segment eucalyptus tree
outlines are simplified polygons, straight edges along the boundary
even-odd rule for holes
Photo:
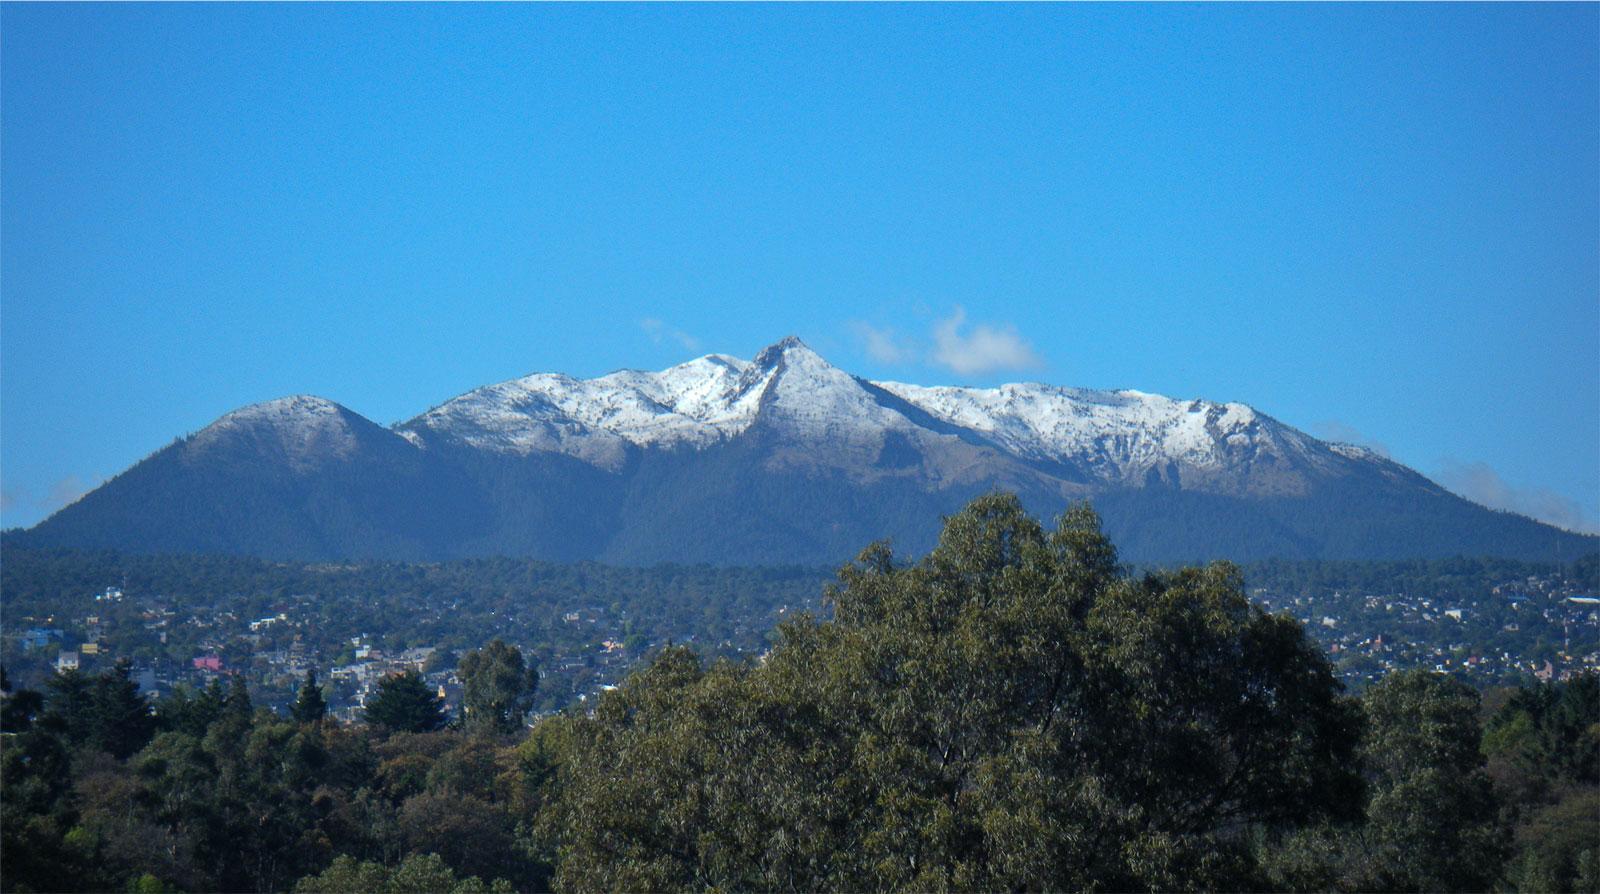
[[[1251,607],[1236,569],[1226,564],[1134,579],[1125,573],[1091,509],[1075,506],[1048,532],[1011,496],[991,494],[947,520],[937,548],[916,564],[900,564],[886,545],[874,544],[843,570],[826,596],[832,619],[801,618],[781,626],[777,644],[759,664],[705,666],[687,649],[670,649],[599,702],[592,716],[561,718],[547,801],[536,825],[536,845],[561,855],[555,882],[562,888],[917,889],[1243,887],[1262,883],[1249,841],[1359,809],[1360,780],[1354,766],[1358,712],[1297,624]]]

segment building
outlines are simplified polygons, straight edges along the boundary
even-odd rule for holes
[[[21,645],[24,651],[31,651],[35,649],[47,647],[51,640],[61,640],[65,632],[59,629],[31,628],[22,633],[20,639]]]

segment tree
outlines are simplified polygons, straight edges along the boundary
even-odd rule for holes
[[[0,733],[18,733],[28,731],[44,710],[44,695],[37,691],[26,688],[12,692],[8,689],[6,697],[0,701]]]
[[[149,702],[139,693],[137,683],[131,679],[131,665],[124,659],[110,669],[91,677],[74,670],[57,673],[47,681],[42,722],[48,729],[59,734],[66,742],[108,752],[119,758],[126,758],[144,745],[154,733],[156,723]]]
[[[1371,778],[1372,797],[1367,810],[1366,838],[1371,849],[1351,884],[1367,890],[1488,890],[1499,880],[1507,852],[1507,837],[1497,818],[1498,806],[1483,766],[1477,718],[1479,694],[1460,680],[1419,669],[1390,675],[1369,689],[1364,700],[1370,725],[1361,752]]]
[[[539,676],[536,668],[526,665],[521,651],[497,638],[482,649],[469,652],[459,661],[458,672],[463,682],[464,722],[469,729],[510,734],[519,730],[532,707]]]
[[[347,855],[338,856],[328,868],[318,875],[304,877],[293,888],[294,894],[492,894],[513,891],[512,886],[498,878],[491,886],[474,876],[459,880],[441,858],[434,854],[412,854],[393,869],[374,862],[359,862]]]
[[[1600,889],[1600,823],[1600,790],[1587,788],[1574,790],[1558,802],[1533,813],[1524,827],[1518,830],[1522,851],[1511,865],[1509,875],[1514,891],[1592,892]]]
[[[122,659],[110,670],[103,672],[96,677],[91,688],[93,730],[88,740],[92,745],[124,760],[144,746],[155,733],[155,721],[150,704],[140,692],[137,683],[131,679],[131,665],[127,659]]]
[[[252,713],[252,703],[248,691],[248,687],[242,674],[234,673],[230,677],[228,692],[223,704],[223,714],[239,718],[248,719]]]
[[[887,547],[875,544],[841,572],[828,597],[834,620],[788,622],[762,664],[703,666],[689,650],[671,648],[600,701],[592,717],[564,718],[566,748],[547,790],[555,794],[536,823],[535,850],[561,853],[557,887],[645,889],[1246,888],[1262,884],[1245,832],[1283,830],[1350,814],[1359,803],[1360,780],[1352,768],[1359,714],[1299,626],[1251,607],[1236,570],[1227,564],[1135,579],[1125,576],[1092,511],[1077,506],[1048,533],[1008,495],[980,498],[947,521],[936,549],[916,565],[898,565]]]
[[[76,669],[55,672],[45,683],[45,710],[44,723],[49,729],[60,734],[66,741],[75,743],[87,741],[90,737],[93,714],[92,679]]]
[[[442,704],[434,692],[430,690],[414,670],[388,676],[379,682],[373,695],[365,704],[365,716],[368,723],[397,732],[427,732],[442,728],[447,721]]]
[[[182,732],[197,739],[204,738],[211,725],[221,716],[227,695],[219,680],[213,679],[206,687],[197,691],[186,685],[179,685],[157,703],[156,708],[157,726],[164,731]]]
[[[319,723],[328,711],[322,688],[318,685],[315,670],[309,668],[292,709],[292,716],[299,723]]]

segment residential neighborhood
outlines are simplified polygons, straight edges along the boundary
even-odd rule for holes
[[[260,703],[283,709],[309,671],[325,686],[333,717],[356,723],[376,683],[390,674],[416,670],[453,712],[461,700],[455,664],[461,653],[497,636],[520,648],[540,669],[537,711],[545,713],[584,703],[620,682],[630,668],[666,642],[692,645],[710,657],[754,658],[770,647],[769,631],[788,616],[819,609],[820,575],[796,575],[770,593],[734,600],[706,596],[697,614],[682,607],[696,603],[692,593],[670,607],[643,597],[597,599],[589,585],[556,587],[488,600],[467,592],[433,600],[340,591],[271,594],[235,592],[177,598],[117,582],[48,600],[58,610],[38,615],[31,600],[8,608],[0,654],[12,679],[38,686],[49,673],[74,670],[93,673],[126,658],[142,690],[155,698],[181,685],[198,687],[242,674]],[[1600,666],[1600,597],[1566,575],[1547,573],[1519,576],[1445,597],[1395,592],[1256,586],[1248,593],[1263,610],[1293,616],[1324,649],[1347,685],[1358,690],[1391,670],[1418,667],[1461,676],[1480,686],[1563,679]]]

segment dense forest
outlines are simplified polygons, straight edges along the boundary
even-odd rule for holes
[[[396,891],[775,889],[1444,890],[1597,891],[1600,876],[1600,678],[1480,692],[1453,677],[1419,670],[1393,674],[1353,696],[1298,621],[1251,604],[1241,570],[1229,564],[1134,573],[1121,563],[1091,510],[1075,508],[1047,530],[1007,496],[985,496],[947,520],[935,550],[911,563],[876,545],[840,571],[815,612],[786,616],[760,658],[712,659],[687,646],[660,646],[612,692],[528,724],[542,681],[520,649],[495,640],[460,656],[465,709],[451,717],[412,673],[384,679],[361,726],[331,723],[315,676],[302,680],[291,709],[281,715],[258,706],[241,676],[197,690],[181,687],[150,707],[122,664],[96,673],[60,672],[38,689],[9,686],[0,717],[0,887],[7,891],[109,890]]]

